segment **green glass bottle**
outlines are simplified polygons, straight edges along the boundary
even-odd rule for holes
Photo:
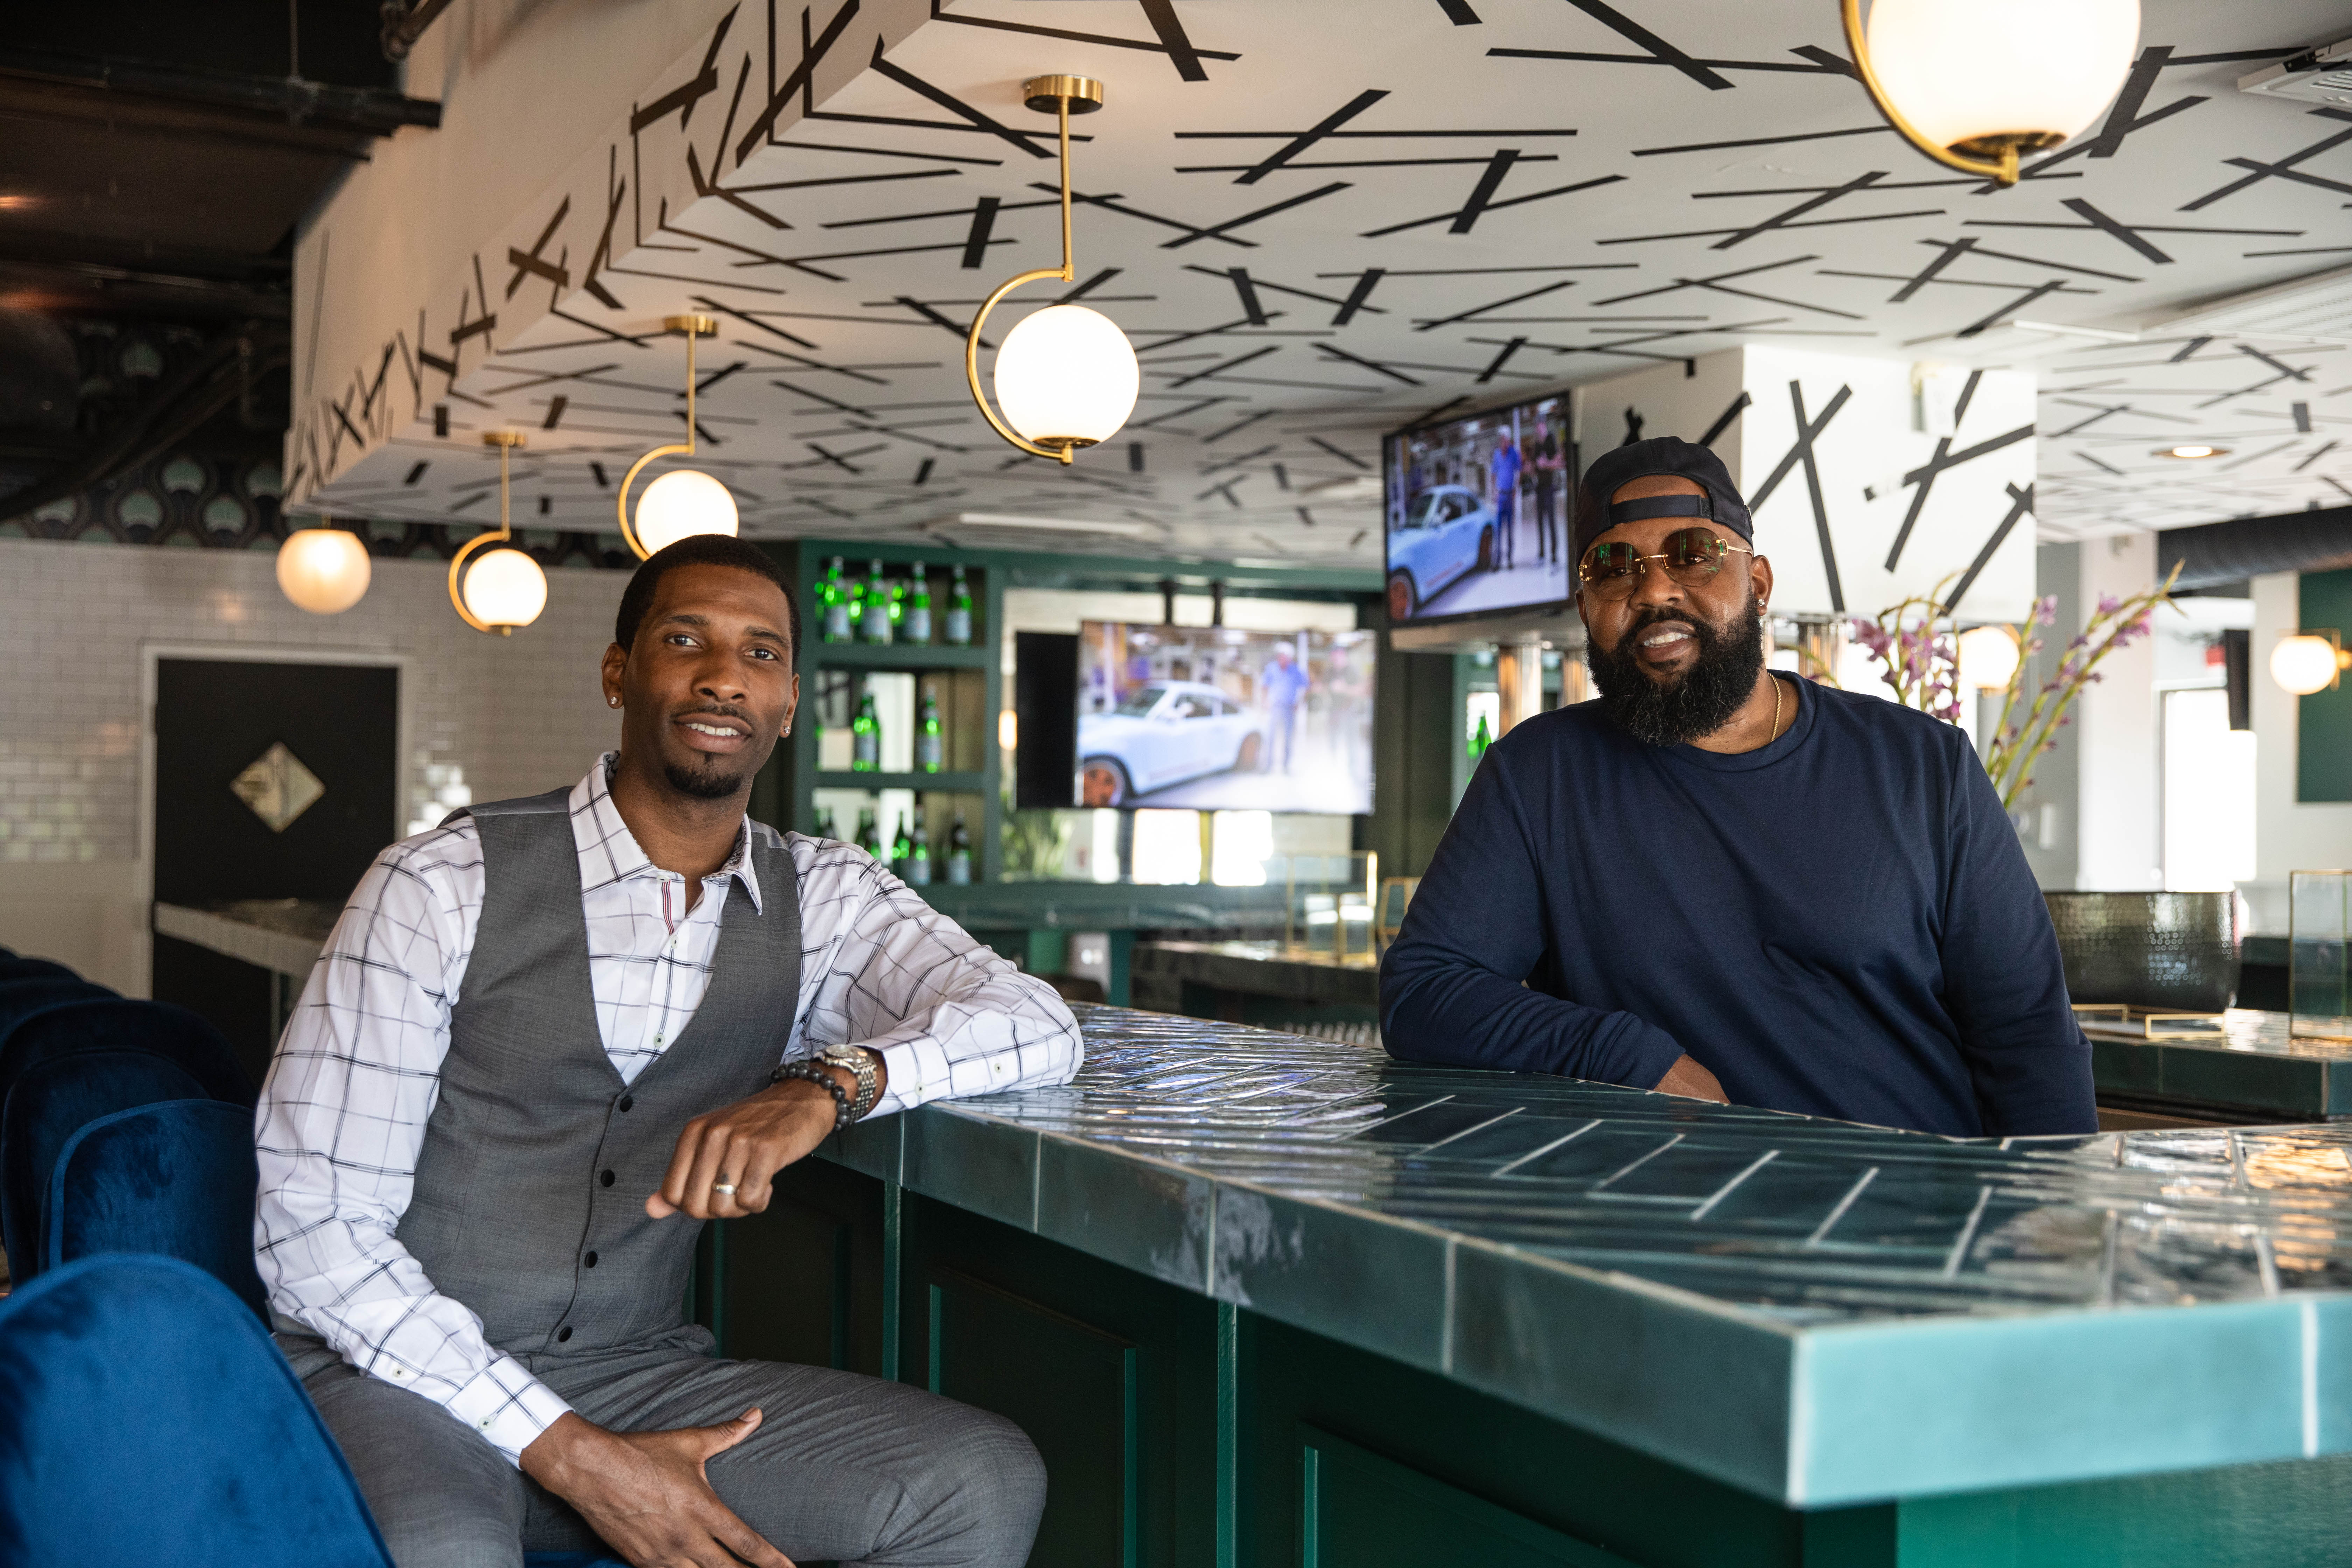
[[[902,879],[911,886],[929,886],[932,879],[932,858],[926,828],[919,819],[913,826],[910,841],[901,874]]]
[[[822,839],[833,839],[836,835],[834,815],[831,807],[822,807],[817,812],[814,836]]]
[[[969,885],[972,879],[971,844],[962,813],[959,812],[955,815],[948,843],[947,877],[949,884],[960,886]]]
[[[863,693],[852,724],[853,739],[852,772],[879,772],[879,721],[872,694],[870,689]]]
[[[1481,759],[1489,747],[1492,740],[1486,718],[1481,713],[1475,730],[1467,745],[1469,760],[1474,763]]]
[[[923,694],[920,711],[920,721],[915,747],[915,759],[918,771],[928,773],[940,773],[943,763],[943,739],[935,690],[927,687]]]
[[[949,646],[968,647],[972,641],[972,600],[962,564],[953,566],[950,602],[945,619],[945,641]]]
[[[856,641],[862,633],[862,624],[864,584],[862,579],[853,576],[845,579],[840,594],[838,607],[838,624],[842,629],[841,642]]]
[[[876,559],[871,562],[863,609],[862,637],[868,644],[886,645],[891,642],[895,618],[893,613],[896,597],[892,585],[885,582],[882,561]]]
[[[881,851],[874,808],[861,808],[858,828],[855,842],[857,847],[878,860]]]
[[[931,601],[925,565],[919,561],[914,563],[908,584],[905,616],[900,628],[901,641],[919,646],[929,646],[932,639],[931,618]]]
[[[844,559],[837,555],[833,557],[820,589],[820,603],[822,614],[822,640],[827,643],[845,643],[851,639],[851,608],[855,586],[844,582]]]
[[[906,820],[900,819],[890,854],[890,869],[904,881],[909,879],[913,846]]]

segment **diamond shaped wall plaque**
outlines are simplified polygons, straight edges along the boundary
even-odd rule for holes
[[[274,742],[230,783],[231,790],[275,833],[281,833],[324,795],[324,784],[281,742]]]

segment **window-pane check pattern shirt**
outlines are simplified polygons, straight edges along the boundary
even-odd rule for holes
[[[440,1293],[398,1239],[479,919],[486,884],[479,833],[469,817],[387,847],[358,886],[311,973],[260,1095],[256,1124],[260,1178],[255,1230],[258,1272],[277,1310],[324,1339],[359,1369],[436,1400],[513,1459],[569,1406],[512,1359],[489,1346],[472,1310]],[[853,845],[785,835],[801,889],[803,958],[790,1058],[845,1042],[876,1049],[887,1064],[888,1085],[873,1115],[945,1099],[1070,1080],[1083,1056],[1078,1029],[1055,994],[976,942]],[[595,1014],[604,1047],[622,1079],[632,1082],[683,1030],[704,995],[730,879],[761,907],[747,828],[689,909],[683,879],[652,865],[610,800],[608,755],[571,791]]]

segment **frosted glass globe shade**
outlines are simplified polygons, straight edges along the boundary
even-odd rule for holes
[[[997,398],[1007,424],[1029,441],[1048,447],[1069,441],[1092,444],[1107,440],[1121,427],[1132,411],[1139,390],[1139,370],[1130,343],[1118,326],[1100,313],[1083,306],[1057,305],[1033,313],[1012,330],[997,353],[993,375]]]
[[[282,592],[297,606],[315,615],[335,615],[350,608],[363,596],[371,583],[372,566],[364,544],[352,533],[328,527],[292,531],[282,543],[276,561],[276,576]]]
[[[2044,132],[2068,138],[2088,126],[2119,90],[2135,56],[2140,19],[2138,0],[1874,0],[1864,29],[1871,60],[1887,99],[1930,142],[1948,148],[1977,137],[2021,132]]]
[[[530,556],[516,549],[494,549],[478,557],[467,571],[462,590],[467,607],[478,619],[491,626],[521,626],[530,625],[542,613],[547,598],[547,582],[542,569]]]
[[[704,472],[680,468],[657,478],[643,491],[636,509],[634,525],[639,542],[649,555],[681,539],[697,534],[737,535],[740,524],[735,501],[724,484]]]
[[[2021,662],[2019,646],[2008,629],[1996,626],[1982,626],[1965,632],[1958,637],[1958,647],[1960,673],[1965,685],[1979,690],[2006,689]]]
[[[2299,635],[2282,638],[2272,652],[2269,668],[2273,681],[2283,689],[2298,696],[2310,695],[2326,689],[2337,677],[2339,663],[2336,647],[2325,637]]]

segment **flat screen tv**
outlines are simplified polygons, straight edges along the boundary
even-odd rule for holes
[[[1570,398],[1562,395],[1394,433],[1384,443],[1384,522],[1386,591],[1391,626],[1566,605],[1573,591],[1569,519],[1575,468],[1569,435]]]
[[[1225,628],[1087,622],[1079,637],[1076,805],[1096,807],[1163,807],[1365,815],[1373,807],[1372,726],[1378,633],[1370,631],[1270,633]]]

